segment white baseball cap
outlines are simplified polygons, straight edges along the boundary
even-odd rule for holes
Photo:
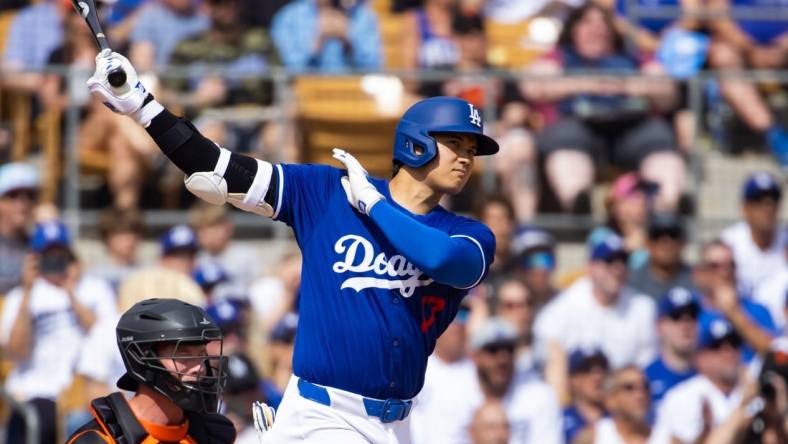
[[[38,189],[40,185],[40,179],[37,170],[31,165],[24,163],[11,163],[0,166],[0,197],[13,190],[24,189]]]

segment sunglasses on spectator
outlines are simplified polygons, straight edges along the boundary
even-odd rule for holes
[[[699,310],[696,308],[686,308],[668,314],[669,319],[673,321],[679,321],[688,318],[693,321],[697,321],[699,316]]]
[[[733,348],[737,349],[741,347],[742,343],[741,339],[736,336],[728,336],[718,340],[710,344],[707,348],[711,350],[717,351],[723,348],[723,346],[727,345]]]
[[[617,385],[617,390],[626,392],[630,393],[638,391],[643,392],[648,392],[649,388],[646,383],[642,382],[628,382]]]
[[[512,309],[532,308],[534,306],[534,302],[530,300],[523,301],[500,301],[499,305],[501,309],[511,310]]]
[[[628,261],[628,255],[624,253],[620,253],[622,254],[616,254],[609,257],[603,259],[604,262],[609,265],[616,264],[626,264]]]
[[[499,353],[501,351],[505,351],[510,354],[513,354],[514,350],[514,344],[510,343],[496,343],[494,344],[490,344],[483,347],[482,346],[482,350],[488,353],[495,354]]]
[[[719,262],[713,261],[703,261],[703,267],[707,269],[716,271],[723,269],[735,269],[735,264],[731,261]]]
[[[16,200],[17,199],[25,198],[31,201],[36,201],[38,197],[38,192],[34,190],[28,189],[16,189],[14,190],[10,190],[1,197],[4,197]]]
[[[667,237],[673,240],[679,240],[683,239],[683,234],[682,230],[675,228],[677,229],[665,229],[649,230],[649,238],[652,240],[658,240],[664,237]]]

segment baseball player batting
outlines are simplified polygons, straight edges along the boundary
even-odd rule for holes
[[[232,153],[202,136],[189,121],[167,112],[138,81],[136,72],[127,59],[118,53],[100,53],[95,73],[88,81],[89,89],[114,111],[128,116],[144,126],[166,156],[186,174],[185,187],[203,200],[218,205],[227,202],[241,209],[283,222],[292,228],[303,255],[302,280],[299,303],[300,320],[296,336],[292,376],[266,443],[409,443],[408,419],[413,399],[423,386],[426,365],[437,339],[452,321],[465,294],[483,279],[494,257],[495,239],[490,230],[478,221],[453,214],[438,205],[443,195],[459,193],[471,175],[475,156],[496,154],[499,145],[483,133],[482,117],[476,107],[458,98],[438,97],[420,101],[407,110],[397,126],[393,152],[394,174],[390,181],[371,177],[351,154],[336,148],[333,155],[346,169],[322,165],[276,164]],[[120,67],[127,73],[127,84],[115,89],[107,82],[107,73]]]

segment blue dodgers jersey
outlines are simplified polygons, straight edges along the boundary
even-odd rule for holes
[[[311,382],[341,389],[369,397],[409,399],[417,395],[423,385],[427,359],[433,350],[437,339],[455,317],[460,303],[468,290],[455,288],[435,282],[394,249],[383,233],[369,217],[358,212],[349,204],[340,180],[346,171],[323,165],[286,165],[276,166],[280,184],[274,217],[292,227],[303,256],[298,323],[293,361],[294,374]],[[426,215],[415,215],[394,203],[388,189],[388,181],[370,178],[374,185],[396,209],[429,226],[452,235],[468,236],[478,241],[484,255],[485,275],[494,256],[495,242],[491,231],[478,221],[456,215],[439,206]]]
[[[691,369],[685,372],[677,372],[669,368],[664,362],[660,356],[643,370],[648,380],[654,409],[668,391],[678,384],[691,377],[695,376],[697,373],[695,369]]]

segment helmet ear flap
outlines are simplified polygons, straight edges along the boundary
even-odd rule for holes
[[[433,159],[437,154],[437,144],[435,140],[419,126],[402,120],[398,126],[395,140],[394,159],[399,161],[406,165],[416,168],[423,166]]]

